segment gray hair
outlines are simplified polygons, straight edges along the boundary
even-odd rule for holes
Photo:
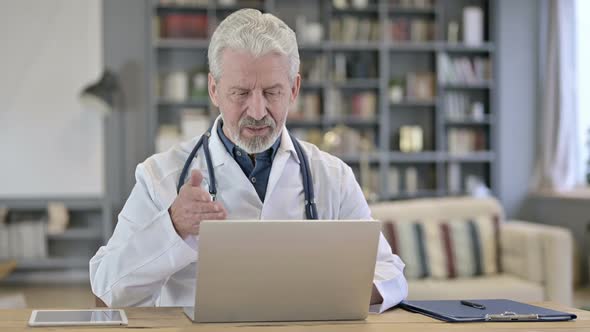
[[[267,13],[263,14],[258,10],[252,9],[242,9],[233,13],[223,20],[216,29],[211,38],[208,53],[209,69],[215,80],[218,81],[222,73],[221,62],[222,51],[227,48],[238,50],[244,50],[250,52],[253,56],[257,57],[265,55],[271,52],[277,52],[281,54],[287,55],[289,62],[289,79],[292,84],[299,69],[300,62],[298,48],[295,33],[289,26],[276,16]]]

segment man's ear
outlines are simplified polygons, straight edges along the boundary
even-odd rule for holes
[[[294,83],[291,90],[291,99],[290,97],[291,102],[294,102],[299,94],[301,81],[301,77],[299,73],[298,72],[295,78]]]
[[[210,72],[208,75],[208,91],[210,98],[212,102],[215,107],[219,107],[218,104],[218,88],[215,80],[212,74]]]

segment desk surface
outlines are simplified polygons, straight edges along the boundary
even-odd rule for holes
[[[184,314],[181,308],[125,308],[129,321],[129,328],[144,328],[159,332],[186,331],[209,331],[214,332],[237,331],[277,331],[292,332],[307,331],[328,332],[385,331],[389,332],[404,331],[503,331],[590,331],[590,311],[586,311],[564,307],[550,303],[537,303],[536,305],[558,310],[574,313],[578,316],[578,320],[565,322],[509,323],[447,323],[435,320],[419,314],[410,313],[401,309],[394,309],[380,315],[370,315],[366,321],[312,322],[278,323],[237,323],[215,324],[193,324]],[[26,326],[31,313],[32,309],[20,309],[18,310],[0,310],[0,331],[55,331],[55,328],[30,328]],[[75,327],[71,328],[61,327],[57,330],[74,329],[78,331],[88,331],[105,332],[105,328]],[[126,331],[122,328],[108,328],[107,331]]]

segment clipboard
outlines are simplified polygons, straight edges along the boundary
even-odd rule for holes
[[[447,322],[522,322],[566,321],[578,318],[575,314],[553,310],[506,299],[470,299],[469,302],[482,305],[485,308],[478,308],[462,304],[460,300],[411,301],[404,301],[400,303],[400,307],[408,311],[418,313],[440,320]]]

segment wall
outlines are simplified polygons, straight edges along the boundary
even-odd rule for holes
[[[55,0],[51,1],[18,0],[0,2],[0,39],[2,43],[2,60],[0,64],[0,198],[63,196],[99,196],[104,192],[103,167],[102,120],[99,115],[83,110],[77,98],[80,91],[87,84],[97,79],[101,70],[101,14],[100,1]]]
[[[574,239],[575,253],[574,276],[576,285],[580,284],[584,284],[589,281],[590,239],[590,193],[586,192],[576,197],[575,195],[544,194],[532,195],[527,198],[523,207],[523,218],[545,224],[564,227],[570,230]]]
[[[499,149],[498,186],[499,190],[499,197],[508,217],[514,217],[519,215],[524,201],[527,195],[534,166],[535,135],[537,102],[538,58],[539,2],[535,0],[499,0],[497,5],[497,50],[498,67],[496,71],[498,78],[498,101],[496,105],[499,116],[499,130],[497,134]]]

